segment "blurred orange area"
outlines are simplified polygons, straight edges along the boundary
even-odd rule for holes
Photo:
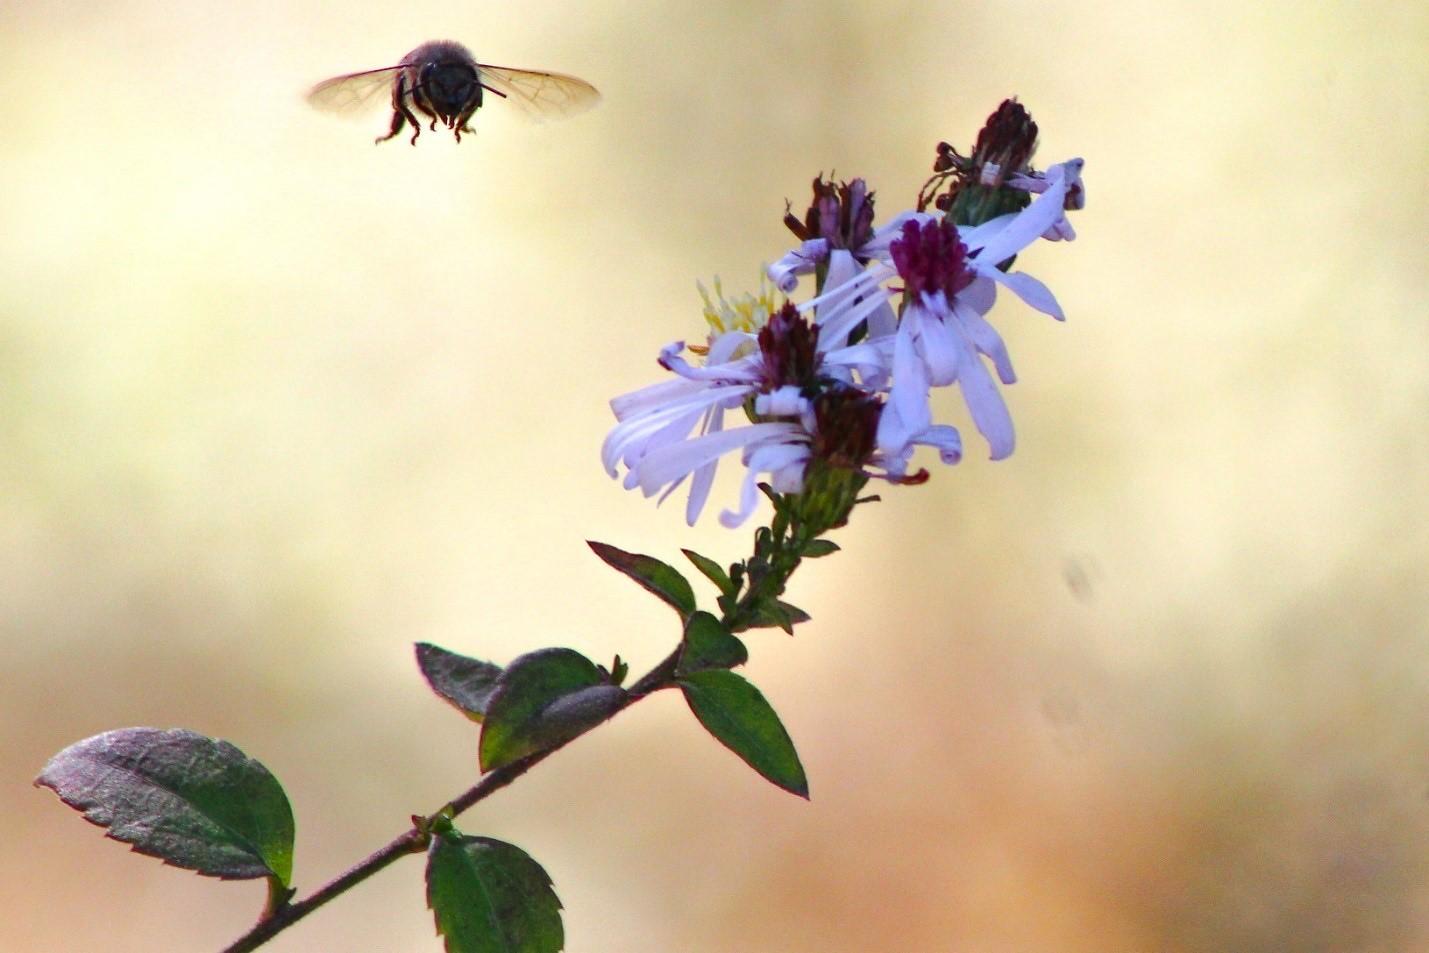
[[[476,729],[426,691],[411,658],[419,639],[499,662],[554,643],[645,671],[678,637],[674,615],[591,557],[588,537],[674,561],[686,546],[728,563],[750,542],[710,517],[736,490],[722,479],[701,526],[622,489],[599,468],[610,397],[657,379],[659,347],[704,333],[696,279],[739,293],[793,243],[780,218],[818,172],[868,178],[882,219],[910,206],[943,139],[965,147],[1000,99],[1016,93],[1041,126],[1040,166],[1081,154],[1090,198],[1071,244],[1033,246],[1017,263],[1053,288],[1070,319],[1060,326],[1009,298],[993,314],[1021,378],[1005,392],[1019,430],[1017,453],[994,465],[961,417],[969,458],[918,488],[888,488],[835,536],[845,551],[804,567],[788,596],[814,616],[797,634],[755,633],[747,673],[781,713],[809,772],[811,803],[777,792],[704,734],[677,697],[658,696],[583,739],[463,818],[462,828],[520,844],[555,878],[571,951],[897,951],[901,953],[1391,953],[1429,949],[1429,324],[1425,324],[1429,20],[1414,4],[1000,5],[525,3],[512,10],[433,3],[192,7],[137,0],[99,5],[9,4],[0,14],[0,77],[9,93],[0,158],[0,623],[3,641],[0,950],[220,950],[258,915],[263,887],[206,880],[133,855],[29,783],[53,751],[110,727],[181,726],[232,741],[283,779],[297,815],[296,887],[307,893],[476,780]],[[492,102],[459,145],[445,132],[373,146],[389,120],[381,107],[351,123],[309,109],[302,95],[327,75],[384,66],[433,36],[458,38],[491,63],[574,73],[602,90],[599,109],[561,123],[526,125]],[[264,948],[282,952],[438,950],[414,859],[366,883]]]

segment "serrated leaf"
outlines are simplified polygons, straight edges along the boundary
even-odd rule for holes
[[[102,733],[65,748],[51,759],[34,783],[53,789],[66,804],[83,812],[86,819],[107,829],[107,836],[132,845],[133,850],[204,875],[227,879],[276,878],[285,888],[291,881],[295,821],[283,787],[263,765],[226,742],[181,729],[129,728]]]
[[[819,558],[840,551],[841,547],[832,541],[824,539],[814,539],[805,544],[801,551],[801,555],[806,558]]]
[[[807,779],[793,744],[777,715],[759,690],[745,679],[728,670],[710,669],[679,677],[678,682],[691,709],[706,730],[772,783],[802,797],[808,798]]]
[[[463,836],[454,832],[432,839],[426,872],[428,905],[434,914],[437,932],[444,937],[446,953],[558,953],[564,946],[561,904],[544,869],[526,853],[513,845],[492,838]]]
[[[486,772],[570,740],[612,716],[626,701],[626,691],[607,682],[599,667],[578,653],[568,648],[549,648],[523,655],[510,664],[500,678],[487,708],[479,746],[481,771]]]
[[[702,574],[711,581],[724,596],[732,596],[737,593],[738,587],[723,568],[713,560],[689,549],[682,549],[682,552]]]
[[[416,643],[415,648],[417,663],[422,674],[434,692],[473,721],[481,723],[502,671],[500,666],[461,655],[429,643]]]
[[[745,663],[748,659],[748,651],[743,642],[734,636],[711,614],[698,610],[690,618],[685,627],[684,642],[676,670],[677,676],[712,668],[726,669]]]
[[[651,556],[629,553],[604,543],[588,541],[588,545],[606,563],[634,580],[644,588],[674,608],[685,618],[696,609],[696,602],[692,588],[686,579],[671,566]]]

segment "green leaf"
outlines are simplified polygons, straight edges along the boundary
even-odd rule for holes
[[[819,558],[840,551],[841,547],[832,541],[824,539],[813,539],[806,543],[801,550],[801,555],[806,558]]]
[[[461,655],[429,643],[415,644],[417,663],[421,672],[434,692],[475,722],[481,722],[502,671],[500,666]]]
[[[131,728],[105,732],[65,748],[51,759],[34,783],[51,788],[66,804],[83,812],[86,819],[107,829],[107,836],[132,845],[134,850],[204,875],[228,879],[271,877],[288,887],[292,871],[294,824],[291,808],[280,784],[266,768],[230,744],[185,730]]]
[[[775,712],[758,689],[739,675],[726,670],[710,669],[681,676],[678,680],[688,704],[702,725],[716,738],[772,783],[804,798],[808,798],[807,780],[793,744]]]
[[[676,609],[684,618],[696,609],[696,600],[690,584],[677,570],[662,561],[646,555],[629,553],[604,543],[588,541],[588,545],[604,562],[633,579],[643,587]]]
[[[682,549],[682,553],[717,587],[723,596],[732,596],[737,594],[738,587],[722,567],[713,560],[689,549]]]
[[[479,746],[481,771],[486,772],[564,743],[606,720],[626,703],[626,690],[608,683],[600,668],[580,654],[568,648],[548,648],[523,655],[511,663],[502,675],[488,704]]]
[[[748,660],[748,651],[743,642],[728,632],[718,619],[706,612],[698,611],[691,616],[685,627],[684,643],[676,670],[677,676],[705,669],[726,669],[742,664]]]
[[[426,875],[428,904],[434,915],[437,932],[444,937],[446,953],[558,953],[564,946],[561,906],[546,872],[528,854],[511,844],[490,838],[465,836],[453,832],[433,838],[429,850]]]
[[[747,628],[760,628],[777,627],[789,634],[793,634],[793,625],[809,621],[811,617],[804,611],[788,603],[775,599],[758,604],[754,609],[752,617],[748,624]]]

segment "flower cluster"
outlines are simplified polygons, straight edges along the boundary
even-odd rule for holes
[[[1075,238],[1065,212],[1084,206],[1080,158],[1038,171],[1029,166],[1038,129],[1023,107],[1011,99],[995,110],[966,158],[943,142],[916,207],[875,226],[874,194],[861,179],[840,183],[815,178],[812,201],[802,221],[786,209],[785,222],[801,244],[766,269],[770,280],[785,296],[794,293],[802,276],[814,275],[817,293],[801,304],[775,303],[771,289],[729,303],[717,283],[718,306],[701,287],[711,328],[707,343],[688,349],[705,360],[696,365],[683,358],[684,341],[665,347],[658,362],[675,377],[612,400],[617,422],[602,447],[603,463],[613,477],[625,466],[625,486],[664,498],[689,479],[688,521],[693,524],[705,506],[719,458],[737,449],[747,470],[738,507],[720,514],[725,526],[738,526],[753,512],[762,474],[776,493],[801,494],[813,470],[846,470],[895,482],[922,482],[927,472],[907,472],[916,446],[931,446],[948,465],[962,459],[962,439],[955,427],[932,420],[931,389],[956,384],[995,461],[1013,453],[1013,422],[997,385],[1016,382],[1007,347],[987,317],[1002,287],[1038,311],[1064,319],[1051,290],[1028,273],[1010,270],[1016,257],[1036,241]],[[726,429],[728,413],[738,411],[748,425]]]

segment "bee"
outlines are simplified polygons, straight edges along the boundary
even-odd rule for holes
[[[479,63],[465,46],[452,41],[430,41],[409,52],[397,65],[336,76],[315,85],[306,97],[315,108],[338,113],[354,113],[371,104],[381,89],[389,88],[393,111],[389,133],[374,140],[379,143],[396,137],[409,122],[414,130],[410,141],[414,147],[421,130],[418,114],[429,119],[432,132],[439,121],[453,132],[458,143],[463,133],[473,132],[468,123],[483,103],[485,93],[490,93],[513,105],[525,116],[538,120],[573,115],[596,105],[601,95],[592,85],[576,77],[552,72],[526,70]]]

